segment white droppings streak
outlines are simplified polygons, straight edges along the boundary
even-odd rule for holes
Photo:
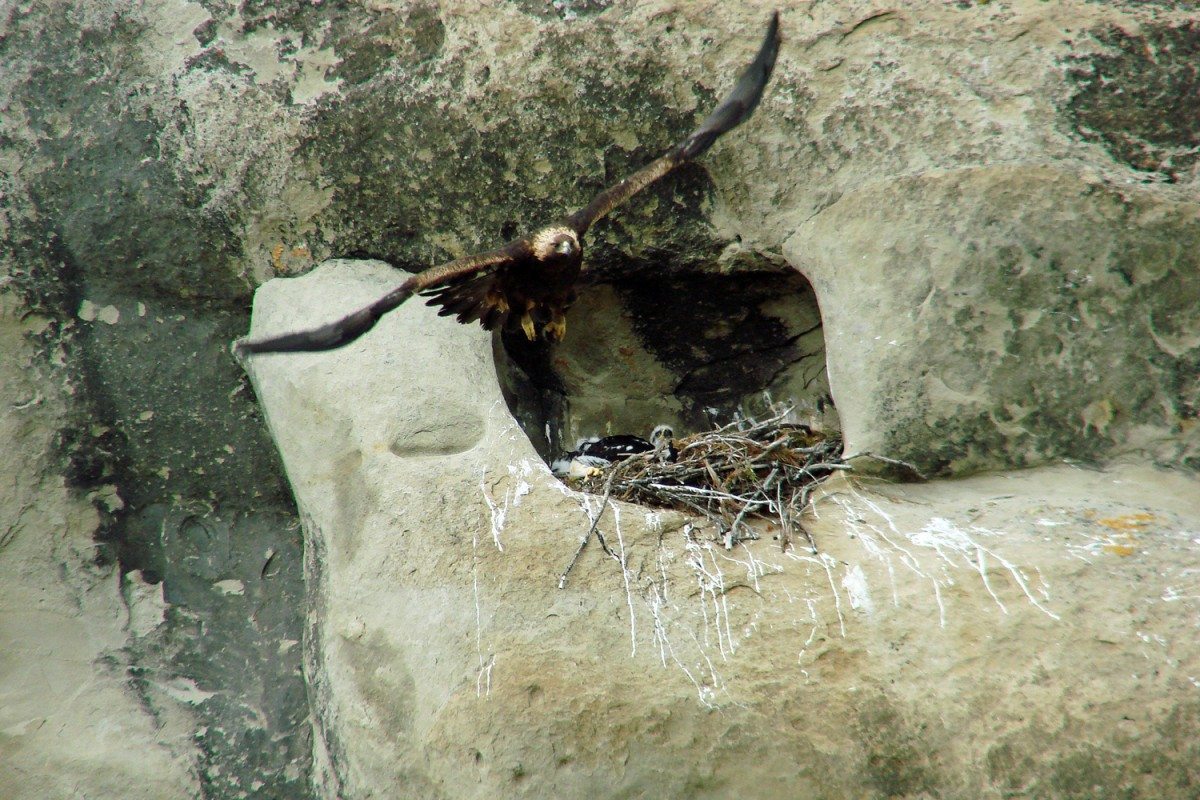
[[[833,574],[832,567],[837,565],[837,561],[831,556],[821,552],[818,558],[819,562],[825,570],[835,603],[835,608],[838,618],[840,632],[844,639],[845,636],[845,624],[842,612],[840,594],[835,583]]]
[[[618,541],[620,553],[620,563],[630,618],[631,652],[631,657],[636,655],[636,617],[630,584],[626,552],[620,522],[620,505],[612,505],[615,529]]]
[[[856,564],[848,569],[842,578],[841,585],[846,591],[851,608],[865,613],[869,615],[875,611],[869,588],[866,575],[861,566]]]
[[[912,542],[932,548],[948,563],[954,563],[953,556],[958,555],[964,563],[977,572],[989,593],[1002,611],[1007,612],[1003,604],[993,590],[987,577],[986,560],[989,556],[999,563],[1015,581],[1031,604],[1049,617],[1057,621],[1060,617],[1045,607],[1034,594],[1024,573],[1013,563],[975,541],[968,532],[962,530],[947,519],[935,517],[916,534],[911,537]],[[982,535],[999,536],[997,532],[973,526],[972,531]]]
[[[491,674],[495,661],[495,653],[489,654],[485,657],[482,645],[482,614],[479,587],[478,570],[479,559],[478,552],[478,531],[472,536],[472,564],[473,592],[475,609],[476,643],[478,666],[476,680],[477,696],[490,695]]]
[[[706,542],[702,544],[689,540],[684,547],[689,553],[688,562],[695,572],[698,586],[701,591],[701,610],[704,621],[705,645],[708,645],[708,619],[707,604],[711,602],[713,610],[712,624],[717,636],[717,645],[724,661],[737,649],[732,636],[725,592],[724,576],[717,561],[711,544]],[[705,553],[712,558],[712,570],[707,567]]]

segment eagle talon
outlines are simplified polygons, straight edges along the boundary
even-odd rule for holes
[[[545,324],[543,331],[543,335],[546,340],[550,342],[560,342],[564,339],[566,331],[566,321],[564,317],[559,317]]]
[[[527,313],[521,317],[520,325],[528,340],[531,341],[535,341],[537,337],[535,326],[532,317]]]

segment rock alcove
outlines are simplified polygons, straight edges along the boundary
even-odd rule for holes
[[[821,316],[811,284],[796,270],[760,262],[734,272],[691,271],[654,274],[642,271],[587,288],[569,313],[567,339],[558,345],[527,341],[519,331],[494,337],[496,369],[510,410],[543,458],[554,459],[583,436],[632,433],[644,436],[658,423],[672,424],[678,435],[708,430],[742,415],[759,416],[773,403],[793,404],[800,419],[827,430],[839,428],[829,392]]]

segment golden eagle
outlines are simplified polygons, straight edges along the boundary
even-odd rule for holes
[[[551,225],[488,252],[471,255],[419,273],[373,303],[341,319],[318,328],[257,340],[239,339],[235,344],[235,353],[322,351],[348,344],[371,328],[384,315],[416,293],[429,298],[428,304],[441,306],[440,316],[454,315],[459,323],[479,321],[486,330],[520,327],[531,341],[536,338],[539,326],[545,339],[560,342],[566,331],[565,312],[574,301],[583,258],[583,236],[596,221],[674,169],[704,153],[718,137],[748,118],[757,105],[772,72],[780,43],[778,11],[772,16],[761,47],[732,90],[681,144],[619,183],[599,193],[586,207]]]

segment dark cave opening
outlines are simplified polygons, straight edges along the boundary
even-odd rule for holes
[[[794,406],[796,420],[830,432],[840,428],[829,393],[822,322],[812,286],[798,271],[766,265],[729,274],[694,272],[662,276],[643,273],[587,287],[568,314],[568,334],[562,343],[529,342],[519,331],[494,337],[496,368],[508,407],[544,460],[552,460],[573,447],[580,437],[630,433],[645,437],[657,424],[670,424],[678,436],[711,429],[738,417],[757,417],[782,404]]]

